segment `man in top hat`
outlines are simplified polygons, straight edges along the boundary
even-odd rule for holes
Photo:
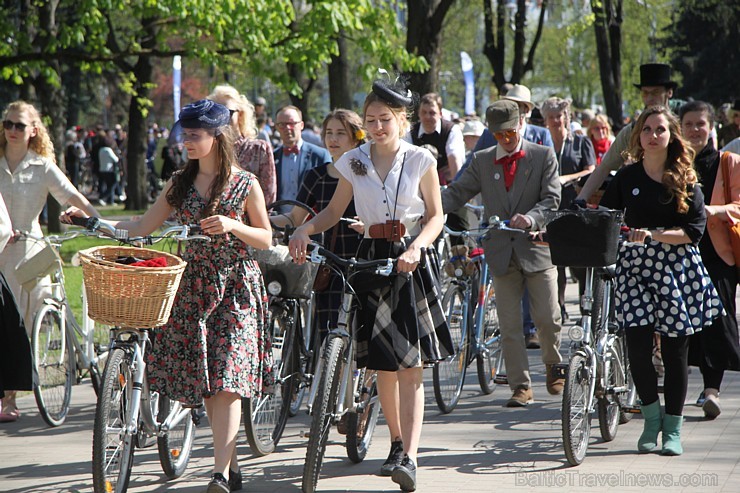
[[[720,128],[717,134],[718,145],[720,148],[725,146],[738,137],[740,137],[740,99],[736,99],[731,108],[727,111],[728,123]]]
[[[640,65],[640,83],[633,85],[639,89],[642,101],[646,108],[655,105],[660,105],[668,107],[669,100],[673,95],[673,91],[677,88],[677,83],[671,80],[671,69],[669,65],[658,63]],[[625,163],[621,153],[626,150],[629,145],[630,136],[634,125],[634,120],[621,130],[600,163],[589,177],[578,196],[578,199],[587,200],[598,190],[612,171],[616,171]]]
[[[556,157],[552,148],[532,143],[522,138],[519,108],[513,100],[498,100],[487,109],[486,116],[489,129],[498,141],[497,145],[474,154],[471,164],[442,194],[444,212],[458,208],[480,192],[487,217],[494,215],[509,221],[513,228],[539,230],[545,223],[544,212],[558,209],[561,188]],[[522,332],[522,313],[519,308],[525,287],[529,289],[533,319],[538,329],[543,361],[547,369],[547,391],[554,395],[562,392],[564,381],[552,377],[551,366],[562,361],[559,351],[561,324],[561,317],[557,293],[557,272],[551,261],[549,249],[534,244],[522,233],[493,230],[483,244],[487,261],[492,273],[502,337],[502,346],[512,397],[506,403],[506,407],[522,407],[534,401],[524,336]]]

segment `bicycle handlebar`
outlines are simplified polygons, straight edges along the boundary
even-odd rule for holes
[[[510,220],[501,220],[498,216],[494,215],[489,217],[488,224],[483,228],[461,231],[456,231],[451,229],[445,225],[444,227],[444,231],[451,236],[477,238],[484,237],[491,231],[505,231],[521,233],[528,233],[524,230],[510,227]]]
[[[128,237],[128,230],[117,229],[109,222],[96,217],[83,218],[75,216],[72,216],[71,220],[73,224],[81,226],[90,231],[95,231],[109,237],[128,244],[137,243],[142,243],[148,245],[156,244],[166,238],[171,238],[177,241],[187,241],[197,239],[207,241],[213,240],[208,236],[197,234],[201,232],[201,227],[198,225],[181,225],[169,227],[156,236],[152,235],[133,237]]]
[[[313,263],[320,264],[324,263],[326,259],[344,268],[350,267],[355,271],[368,270],[375,269],[377,274],[385,276],[390,276],[393,272],[395,263],[395,259],[387,258],[388,259],[370,260],[344,259],[327,249],[315,243],[308,244],[312,248],[311,255],[306,259]]]

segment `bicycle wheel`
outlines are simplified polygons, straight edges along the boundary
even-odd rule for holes
[[[629,358],[627,352],[625,336],[621,334],[615,342],[615,348],[617,352],[617,357],[624,369],[623,375],[623,385],[627,388],[626,392],[620,393],[618,397],[620,406],[619,409],[619,424],[625,424],[632,419],[633,414],[622,409],[625,407],[635,407],[638,397],[636,387],[632,377]]]
[[[369,449],[374,431],[380,412],[380,404],[377,392],[377,373],[363,369],[360,373],[358,380],[361,387],[360,392],[362,407],[362,413],[352,412],[348,413],[346,447],[349,459],[356,464],[363,461]]]
[[[587,406],[587,401],[589,397],[589,374],[590,370],[588,360],[584,354],[577,352],[570,359],[567,377],[563,394],[562,407],[562,429],[565,454],[568,461],[571,465],[578,465],[582,463],[586,455],[590,435],[591,423],[590,411]]]
[[[445,293],[442,302],[442,306],[447,319],[453,344],[456,350],[455,354],[435,364],[433,370],[433,384],[435,400],[440,411],[446,414],[454,410],[459,400],[465,377],[468,360],[469,341],[467,335],[467,322],[469,318],[468,314],[464,307],[464,288],[458,284],[451,284]]]
[[[323,460],[329,433],[333,420],[334,407],[337,401],[337,397],[342,364],[341,359],[345,348],[344,340],[338,336],[328,342],[326,353],[322,356],[326,359],[324,377],[320,382],[317,395],[317,402],[314,403],[312,420],[306,456],[306,460],[303,471],[302,488],[303,493],[314,493],[317,485]]]
[[[129,482],[133,463],[134,447],[134,435],[126,432],[126,421],[128,412],[132,404],[131,399],[133,382],[132,365],[132,356],[122,348],[117,348],[111,351],[103,378],[101,390],[97,402],[93,434],[93,477],[95,493],[126,492]]]
[[[70,334],[66,334],[62,329],[61,314],[57,308],[51,305],[44,305],[39,311],[35,317],[32,335],[33,359],[39,381],[34,386],[34,393],[38,408],[42,417],[47,424],[53,427],[61,425],[65,420],[68,413],[76,370],[76,365],[74,349]]]
[[[191,415],[192,411],[187,411],[188,413],[181,421],[157,439],[159,457],[162,468],[167,478],[172,479],[180,477],[186,469],[191,455],[195,432],[195,426]],[[158,420],[161,424],[168,416],[176,403],[164,396],[160,395]],[[181,413],[182,408],[177,406]]]
[[[492,393],[496,387],[495,378],[502,368],[503,358],[500,329],[495,296],[492,281],[488,281],[483,322],[484,326],[482,332],[482,343],[485,347],[486,351],[476,357],[478,380],[482,392],[487,395]]]
[[[274,451],[282,435],[288,416],[288,412],[293,392],[294,376],[296,372],[293,363],[291,344],[292,334],[290,327],[274,305],[270,309],[270,328],[271,346],[273,358],[273,370],[275,377],[274,392],[263,394],[257,399],[252,398],[244,399],[242,405],[246,436],[251,449],[255,455],[260,456],[268,455]]]

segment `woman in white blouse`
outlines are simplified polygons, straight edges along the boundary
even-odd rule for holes
[[[34,106],[21,100],[10,104],[3,113],[3,131],[0,135],[0,191],[8,211],[13,231],[29,232],[39,236],[43,234],[38,219],[49,193],[61,204],[73,205],[92,215],[100,215],[83,195],[79,193],[56,164],[51,140],[38,112]],[[26,330],[30,332],[34,315],[43,299],[50,295],[48,280],[41,282],[29,293],[22,293],[21,288],[15,277],[15,267],[23,258],[34,254],[43,247],[36,242],[19,240],[12,236],[0,255],[0,268],[18,303],[26,324]],[[2,402],[2,414],[18,415],[15,400],[15,392],[7,392]]]
[[[317,216],[296,230],[290,242],[290,250],[297,264],[305,261],[309,236],[329,229],[337,222],[353,197],[358,216],[367,227],[356,257],[364,259],[398,258],[396,269],[400,274],[384,285],[359,295],[361,310],[357,315],[358,327],[356,331],[358,366],[378,370],[378,390],[382,408],[391,433],[391,451],[380,472],[391,477],[405,491],[414,491],[416,487],[416,459],[424,413],[423,364],[440,360],[453,352],[449,331],[439,301],[439,290],[431,268],[427,268],[425,250],[442,231],[443,219],[436,162],[428,151],[401,140],[408,127],[407,112],[413,101],[409,92],[402,85],[376,81],[364,104],[364,125],[372,141],[348,152],[334,164],[340,174],[339,183],[331,201]],[[428,219],[423,226],[420,221],[423,216]]]

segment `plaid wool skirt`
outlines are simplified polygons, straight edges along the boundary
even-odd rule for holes
[[[358,292],[359,309],[355,333],[356,343],[356,357],[358,366],[375,370],[392,371],[432,364],[455,353],[447,322],[441,304],[442,297],[435,263],[423,252],[420,264],[411,275],[397,274],[385,280],[377,279],[373,282],[366,277],[352,284]],[[357,258],[368,260],[387,258],[396,258],[405,251],[405,242],[389,242],[383,239],[363,239],[358,250]],[[362,291],[362,287],[375,284],[374,289]]]

